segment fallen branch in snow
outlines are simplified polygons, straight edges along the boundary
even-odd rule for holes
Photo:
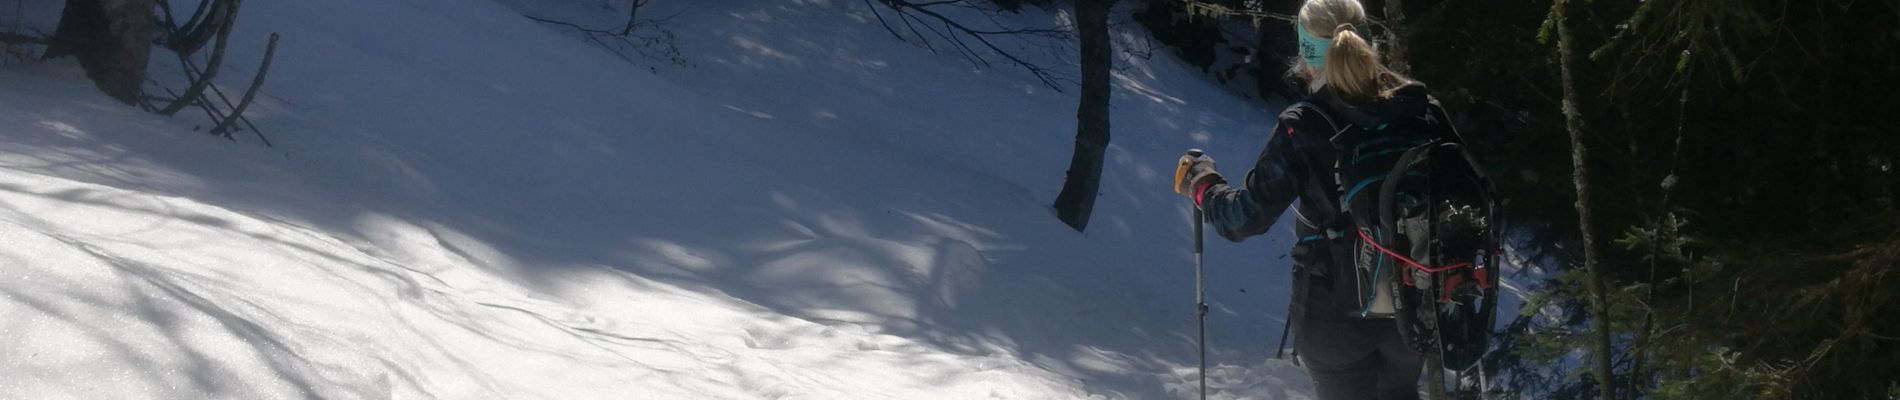
[[[203,72],[183,94],[184,95],[158,112],[162,115],[171,116],[198,99],[220,70],[228,40],[241,0],[228,0],[228,10],[224,16],[224,20],[218,27],[212,54]],[[189,52],[177,51],[180,58],[189,64]]]
[[[619,34],[621,36],[629,36],[639,25],[638,17],[640,8],[651,2],[649,0],[634,0],[629,9],[628,17]]]
[[[156,112],[157,108],[150,105],[154,101],[163,101],[168,103],[177,99],[181,96],[170,88],[159,86],[173,97],[169,98],[164,98],[156,96],[147,96],[141,100],[141,106],[148,112]],[[217,111],[207,105],[199,108],[204,111],[208,119],[216,121],[223,119]]]
[[[927,36],[918,29],[920,25],[946,43],[972,63],[984,67],[994,67],[989,58],[982,55],[970,41],[1009,62],[1028,71],[1049,88],[1062,92],[1061,82],[1075,82],[1072,78],[1026,60],[995,43],[991,38],[1024,35],[1057,39],[1066,43],[1073,32],[1069,29],[1049,28],[1013,28],[979,29],[964,24],[935,10],[939,6],[973,9],[991,15],[991,21],[1002,25],[994,19],[993,13],[1002,11],[982,8],[968,3],[964,0],[937,0],[921,2],[906,0],[875,0],[893,11],[910,35],[916,38],[918,44],[934,52],[938,51]],[[870,0],[863,0],[883,27],[900,41],[910,41],[898,32]],[[927,17],[935,21],[926,21],[921,17]]]
[[[25,60],[30,58],[27,54],[32,51],[33,46],[45,46],[50,44],[51,40],[44,35],[35,36],[12,32],[0,32],[0,44],[4,44],[4,51],[0,53],[0,64],[10,63],[17,60]]]
[[[234,19],[237,4],[236,0],[208,0],[200,1],[192,16],[182,25],[177,23],[173,17],[172,9],[168,0],[160,0],[156,3],[161,9],[166,28],[164,34],[166,48],[187,56],[194,53],[206,44],[226,25]]]
[[[222,121],[226,118],[224,112],[218,108],[218,104],[222,104],[226,108],[235,108],[229,97],[216,86],[209,86],[211,97],[215,97],[217,101],[201,101],[196,103],[211,121]],[[192,64],[186,59],[181,58],[185,68],[188,80],[194,80],[203,73],[196,65]],[[261,130],[247,117],[240,114],[235,116],[246,128],[256,133],[262,138]],[[164,88],[168,94],[172,94],[172,98],[147,97],[146,102],[155,100],[169,102],[174,101],[182,96],[168,88]],[[156,112],[156,108],[148,106],[148,111]],[[201,98],[201,100],[209,100],[209,98]]]
[[[12,32],[0,32],[0,43],[11,45],[32,44],[38,44],[42,45],[49,44],[50,40],[44,37],[23,34]]]
[[[571,28],[581,33],[589,40],[613,53],[628,63],[638,64],[620,48],[607,41],[612,40],[633,48],[633,51],[646,58],[663,61],[680,66],[688,65],[675,44],[676,39],[671,30],[664,28],[663,24],[677,15],[654,19],[640,19],[640,9],[648,4],[652,0],[633,0],[630,5],[626,20],[620,26],[604,29],[591,28],[575,23],[527,15],[523,16],[537,22]],[[655,28],[656,34],[650,36],[639,33],[644,28]],[[659,55],[649,53],[648,49],[655,49]]]
[[[162,45],[177,57],[190,84],[182,94],[151,81],[169,94],[171,98],[148,96],[141,99],[141,106],[148,111],[170,116],[186,107],[195,105],[203,111],[208,119],[216,124],[209,132],[231,140],[239,122],[254,134],[267,146],[274,147],[257,126],[243,113],[254,100],[269,68],[279,36],[276,32],[271,35],[262,64],[251,86],[236,105],[213,81],[221,70],[229,36],[235,24],[240,0],[206,0],[200,2],[190,19],[180,25],[173,15],[171,6],[167,0],[159,0]],[[192,60],[192,55],[208,42],[212,43],[212,55],[202,68]],[[163,108],[152,105],[153,101],[166,102]]]
[[[271,33],[264,58],[252,84],[230,114],[210,132],[215,135],[221,135],[228,138],[231,136],[229,130],[235,121],[241,118],[244,112],[253,101],[258,90],[263,84],[271,63],[279,38],[278,33]],[[252,129],[253,133],[257,135],[267,147],[274,147],[264,135],[259,131]]]

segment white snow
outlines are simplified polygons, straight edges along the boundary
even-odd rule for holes
[[[268,84],[251,115],[277,146],[266,149],[245,131],[233,142],[201,134],[211,121],[191,110],[170,119],[121,105],[98,93],[70,60],[7,65],[0,74],[0,342],[0,399],[936,399],[1197,398],[1189,208],[1168,190],[1172,163],[1183,148],[1203,147],[1238,175],[1261,149],[1275,109],[1239,100],[1164,54],[1124,60],[1115,82],[1113,140],[1096,213],[1087,234],[1061,226],[1048,206],[1061,184],[1074,136],[1074,94],[1053,92],[1007,64],[986,69],[891,38],[860,0],[655,1],[654,14],[681,13],[670,24],[691,67],[631,65],[558,27],[531,22],[524,13],[607,26],[619,16],[591,0],[330,0],[246,2],[220,87],[241,92],[270,32],[284,34]],[[1286,306],[1288,229],[1238,245],[1213,240],[1208,247],[1210,398],[1309,399],[1311,387],[1302,369],[1272,358]],[[155,78],[175,88],[184,80],[171,60],[154,60]],[[1062,13],[1031,9],[1012,22],[1052,25]],[[41,8],[26,21],[49,31],[58,13]],[[1034,59],[1059,65],[1066,56],[1039,54]]]

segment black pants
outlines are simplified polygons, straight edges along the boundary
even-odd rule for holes
[[[1299,332],[1295,334],[1297,351],[1315,383],[1319,398],[1323,400],[1355,400],[1359,399],[1404,400],[1419,399],[1418,382],[1423,362],[1420,354],[1409,349],[1399,336],[1394,321],[1385,319],[1352,319],[1338,320],[1309,318],[1300,324]]]
[[[1303,242],[1293,248],[1292,255],[1296,265],[1294,290],[1301,300],[1296,302],[1295,331],[1293,336],[1299,356],[1312,377],[1321,400],[1414,400],[1419,398],[1418,383],[1423,364],[1422,356],[1408,347],[1400,336],[1395,320],[1354,318],[1348,316],[1360,299],[1349,268],[1332,268],[1332,261],[1350,259],[1346,239],[1333,242]],[[1304,236],[1319,234],[1303,225],[1295,231]]]

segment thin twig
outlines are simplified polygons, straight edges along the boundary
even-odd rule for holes
[[[1287,22],[1297,22],[1297,18],[1290,15],[1263,11],[1236,9],[1222,5],[1192,0],[1178,0],[1190,10],[1205,10],[1204,13],[1221,16],[1236,16],[1260,19],[1272,19]]]
[[[938,24],[924,24],[926,28],[951,45],[956,51],[974,64],[986,67],[991,66],[990,60],[977,51],[976,47],[965,39],[972,39],[983,48],[1011,63],[1028,71],[1046,86],[1058,92],[1062,91],[1061,82],[1069,80],[1042,66],[1029,62],[996,44],[990,37],[997,36],[1026,35],[1048,37],[1059,37],[1068,34],[1071,30],[1051,28],[997,29],[980,29],[968,26],[929,7],[936,6],[960,6],[966,0],[943,0],[920,2],[904,0],[877,0],[894,11],[923,47],[936,51],[927,37],[918,31],[913,21],[921,25],[924,21],[912,13],[932,18]],[[881,24],[894,35],[903,40],[880,14],[878,18]]]
[[[187,20],[185,24],[174,26],[174,28],[180,28],[193,27],[204,22],[207,15],[208,7],[213,3],[220,0],[201,0],[195,10],[191,18]],[[161,4],[168,3],[168,1],[161,1]],[[169,7],[167,7],[168,15],[169,17]]]
[[[221,66],[230,33],[233,29],[238,8],[242,0],[228,0],[229,4],[224,21],[218,31],[211,57],[203,73],[185,92],[183,97],[160,111],[161,115],[171,116],[193,101],[197,101],[205,89],[216,76]],[[188,54],[188,52],[181,52],[181,54]]]
[[[234,122],[243,116],[244,112],[253,101],[258,91],[263,85],[273,57],[280,35],[274,32],[270,36],[265,55],[253,82],[229,116],[210,132],[215,135],[231,136],[228,131]],[[252,132],[258,136],[267,147],[274,147],[260,131],[253,129]]]
[[[627,20],[619,34],[621,36],[626,36],[630,35],[637,25],[637,21],[638,12],[642,6],[646,5],[651,0],[634,0],[631,4]]]
[[[165,7],[165,12],[167,21],[165,46],[171,50],[189,55],[201,49],[221,29],[220,22],[235,21],[235,4],[226,2],[226,0],[202,0],[191,18],[182,25],[176,24],[172,19],[168,2],[160,2],[161,7]]]
[[[11,32],[0,32],[0,43],[5,43],[10,45],[19,44],[40,44],[42,45],[51,43],[49,38],[39,37]]]
[[[922,22],[912,15],[904,13],[899,10],[900,21],[905,23],[906,28],[919,40],[924,47],[934,53],[938,50],[931,44],[930,39],[917,30],[916,26],[911,21],[918,20],[920,24]],[[944,34],[939,33],[939,37]]]
[[[870,9],[872,13],[878,20],[881,26],[895,38],[901,41],[903,38],[884,18],[875,5],[871,4],[871,0],[863,0],[866,5]]]
[[[629,11],[629,19],[621,26],[605,29],[591,28],[574,23],[527,15],[523,16],[537,22],[568,27],[580,32],[586,39],[606,49],[629,64],[638,64],[635,60],[622,52],[621,48],[612,45],[602,38],[617,40],[624,45],[633,47],[635,52],[646,58],[673,63],[682,66],[688,65],[679,56],[677,48],[672,45],[672,33],[661,27],[659,36],[645,36],[637,34],[636,30],[642,27],[657,25],[680,15],[676,13],[659,19],[643,20],[637,19],[639,8],[647,4],[650,0],[636,0],[632,6],[634,10]],[[657,56],[645,50],[656,47],[661,54]]]
[[[205,112],[208,119],[215,121],[220,120],[220,118],[209,105],[205,105],[201,104],[200,109]],[[180,95],[166,86],[164,89],[167,93],[172,95],[174,100]]]
[[[233,107],[233,103],[228,96],[221,89],[214,85],[209,88],[213,96],[217,98],[224,106],[228,108]],[[254,131],[258,130],[249,118],[240,114],[236,116],[240,122],[244,124],[247,129]]]
[[[217,101],[222,103],[226,107],[233,107],[233,103],[225,93],[218,87],[214,85],[208,87],[212,95]],[[223,113],[211,107],[216,104],[208,101],[199,102],[199,104],[215,115],[211,115],[211,121],[219,121],[223,120]],[[185,69],[188,79],[195,79],[192,74],[203,74],[196,65],[192,64],[187,60],[184,60]],[[246,128],[255,131],[259,130],[251,120],[247,117],[239,115],[239,121],[244,124]]]

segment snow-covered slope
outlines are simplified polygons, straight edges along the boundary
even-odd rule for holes
[[[584,20],[595,1],[335,0],[248,2],[232,46],[260,50],[269,31],[285,35],[255,118],[277,147],[201,136],[202,117],[163,118],[121,106],[96,92],[69,60],[0,68],[0,338],[0,398],[444,398],[715,398],[1188,398],[1196,394],[1188,208],[1166,189],[1173,159],[1186,147],[1205,147],[1236,174],[1260,148],[1272,110],[1236,100],[1164,56],[1130,60],[1117,75],[1113,145],[1095,220],[1085,235],[1061,226],[1046,207],[1059,187],[1073,137],[1073,96],[1044,89],[1020,70],[984,69],[889,38],[863,2],[832,0],[654,2],[681,14],[672,24],[692,68],[635,66],[522,13]],[[1239,246],[1210,242],[1208,261],[1213,398],[1303,398],[1310,386],[1298,368],[1270,359],[1285,304],[1284,231]],[[233,70],[255,64],[262,51],[232,51]],[[1016,18],[1045,25],[1063,16],[1034,9]],[[161,81],[180,81],[170,63],[154,62]],[[240,89],[249,77],[234,76],[221,83]]]

